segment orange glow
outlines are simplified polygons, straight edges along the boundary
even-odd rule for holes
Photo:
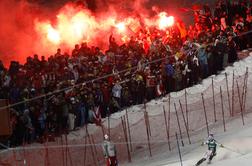
[[[158,26],[159,24],[159,29],[164,30],[168,27],[169,27],[173,26],[175,21],[174,22],[174,17],[172,16],[167,16],[167,13],[165,12],[161,12],[159,15],[159,22]]]
[[[126,26],[124,22],[120,22],[122,23],[119,23],[115,25],[119,32],[125,32],[126,28]]]
[[[47,20],[35,20],[36,31],[42,42],[42,47],[47,48],[51,50],[55,50],[59,47],[66,50],[71,50],[75,44],[79,44],[86,41],[90,45],[94,45],[99,47],[103,50],[108,49],[108,40],[111,33],[115,37],[116,41],[119,45],[129,41],[131,36],[138,37],[140,41],[147,36],[146,42],[150,44],[152,37],[150,31],[150,27],[155,27],[161,30],[165,30],[169,27],[174,25],[174,16],[167,16],[167,12],[162,12],[157,15],[153,17],[148,17],[124,15],[123,16],[118,13],[112,12],[105,13],[101,15],[96,15],[87,9],[83,8],[79,8],[71,4],[66,4],[58,13],[55,18],[54,22]],[[141,34],[143,29],[147,32],[142,34]]]
[[[60,42],[60,36],[59,32],[50,26],[49,26],[47,30],[47,36],[48,40],[55,44],[59,44]]]
[[[74,8],[74,6],[68,5],[63,8],[59,13],[56,18],[56,23],[55,28],[51,28],[52,27],[52,23],[48,21],[37,21],[35,25],[38,32],[42,37],[43,38],[44,33],[48,34],[46,39],[53,43],[58,45],[63,44],[68,47],[70,48],[74,46],[76,44],[86,40],[93,39],[95,35],[95,29],[99,27],[97,22],[90,12],[82,9],[82,10]],[[44,28],[46,27],[50,27],[49,28]]]

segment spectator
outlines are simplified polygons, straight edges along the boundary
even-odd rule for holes
[[[118,79],[112,89],[112,93],[113,101],[116,103],[114,104],[118,106],[116,107],[119,107],[120,110],[121,106],[121,101],[122,87],[119,82]]]
[[[131,37],[129,42],[119,45],[116,41],[115,35],[111,35],[109,39],[109,48],[103,52],[99,47],[90,47],[86,43],[76,44],[70,56],[59,48],[55,54],[46,60],[43,55],[40,60],[38,55],[28,57],[24,65],[12,61],[8,69],[0,62],[0,98],[9,99],[11,103],[25,102],[12,108],[16,113],[11,141],[13,146],[21,145],[23,141],[30,142],[34,138],[42,139],[46,132],[58,135],[80,127],[90,122],[95,123],[102,127],[100,118],[108,115],[132,104],[142,104],[145,99],[149,100],[196,84],[201,80],[212,74],[216,74],[229,64],[237,60],[237,49],[244,49],[251,45],[251,34],[242,35],[243,33],[251,30],[251,12],[246,3],[228,4],[219,2],[215,8],[213,16],[207,4],[201,11],[195,11],[195,24],[190,26],[187,31],[183,30],[182,23],[175,25],[164,32],[154,27],[150,28],[146,27],[135,33],[135,37]],[[46,95],[42,100],[26,102],[30,98]]]
[[[201,69],[202,73],[201,74],[201,78],[203,78],[203,79],[207,77],[208,75],[208,67],[207,54],[204,46],[203,46],[199,48],[198,52],[198,56],[199,62]]]

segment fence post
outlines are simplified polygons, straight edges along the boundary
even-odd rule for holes
[[[94,149],[94,151],[96,155],[95,155],[97,160],[98,166],[99,164],[99,160],[98,153],[95,142],[94,141],[93,135],[89,135],[91,136],[92,145]]]
[[[183,119],[186,131],[189,143],[190,144],[191,144],[190,135],[189,136],[188,126],[187,126],[185,118],[184,113],[180,99],[179,101],[180,107],[182,114]]]
[[[125,133],[126,139],[128,152],[129,158],[129,162],[131,162],[131,158],[130,147],[127,133],[127,124],[125,116],[123,116],[123,118]]]
[[[17,163],[17,159],[15,149],[14,147],[13,149],[12,152],[13,150],[13,155],[15,166],[19,165]]]
[[[108,132],[109,140],[111,138],[110,127],[110,111],[109,107],[107,108],[108,112]]]
[[[127,151],[128,157],[128,161],[131,162],[131,156],[129,148],[128,140],[127,135],[127,130],[126,126],[125,117],[121,117],[121,119],[122,127],[125,139]]]
[[[181,140],[182,146],[184,146],[183,138],[181,128],[179,119],[177,110],[176,105],[176,103],[174,103],[175,112],[176,114],[177,122],[179,129],[180,136]]]
[[[222,89],[220,85],[220,90],[221,100],[222,114],[223,121],[224,133],[226,131],[225,120],[224,110],[223,101]]]
[[[234,70],[233,72],[232,85],[232,116],[234,116],[234,93],[235,83],[234,79],[235,75],[234,74]]]
[[[147,117],[146,121],[147,119],[146,123],[147,121],[147,125],[149,132],[150,137],[151,135],[151,130],[149,120],[149,116],[147,116]],[[147,112],[146,103],[144,100],[144,111]],[[148,112],[147,114],[148,115]]]
[[[204,97],[204,95],[205,94],[201,93],[202,98],[203,108],[205,119],[207,129],[207,133],[209,136],[209,129],[207,116],[206,111]]]
[[[104,129],[105,127],[102,123],[101,126],[102,136],[106,135],[105,134],[105,130]]]
[[[247,88],[248,74],[248,66],[246,69],[246,74],[245,75],[246,79],[244,89],[244,93],[243,106],[243,112],[247,111],[245,109],[246,100],[247,96]]]
[[[95,154],[94,153],[93,146],[90,146],[93,160],[93,161],[95,165],[99,164],[95,162],[97,162],[95,159]],[[92,145],[92,144],[88,130],[87,125],[86,126],[86,132],[88,140],[90,145]]]
[[[46,166],[50,165],[49,161],[48,157],[49,159],[48,152],[47,141],[45,144],[44,142],[45,152],[45,162],[44,160],[45,166]]]
[[[245,88],[246,84],[246,80],[248,69],[247,67],[246,70],[243,83],[242,92],[242,101],[241,99],[242,103],[242,107],[244,102]],[[244,110],[243,109],[243,111],[244,111]]]
[[[133,150],[132,145],[131,133],[129,121],[128,115],[128,111],[126,108],[126,114],[127,126],[129,138],[130,146],[130,150],[132,151]]]
[[[183,166],[182,160],[182,156],[181,153],[178,139],[177,132],[175,133],[176,137],[178,150],[180,161],[181,166]]]
[[[0,153],[0,165],[3,164],[2,158]],[[14,162],[15,160],[15,156],[13,152],[12,154]],[[14,152],[14,150],[11,151]],[[16,165],[16,164],[15,163],[15,165]]]
[[[147,118],[148,114],[145,110],[144,112],[144,116],[145,120],[146,131],[148,144],[149,152],[151,158],[152,156],[152,155],[150,143],[150,136],[149,131],[148,124],[147,120],[148,122]]]
[[[62,134],[60,137],[61,141],[61,145],[62,157],[62,166],[65,166],[65,152],[63,144],[64,143]]]
[[[68,145],[68,141],[67,134],[65,133],[66,147],[66,156],[68,156],[69,154],[70,165],[73,166],[73,164],[70,151]],[[67,162],[66,161],[66,163],[67,163]]]
[[[228,104],[229,108],[230,116],[232,115],[231,107],[230,98],[229,89],[228,82],[227,73],[225,73],[226,84],[228,99]]]
[[[213,101],[214,115],[214,121],[217,122],[216,113],[215,99],[214,85],[214,81],[212,76],[212,87]],[[208,132],[208,134],[209,134],[209,133]]]
[[[27,159],[26,161],[27,156],[26,156],[25,143],[23,143],[23,150],[24,160],[23,161],[25,166],[27,163]]]
[[[189,129],[189,116],[188,113],[189,115],[188,110],[187,95],[187,91],[185,87],[185,102],[186,116],[186,120],[188,131]]]
[[[163,110],[165,122],[166,131],[168,144],[169,148],[169,150],[171,150],[170,141],[168,130],[167,119],[166,113],[164,105],[163,106]]]
[[[241,101],[240,91],[239,88],[240,90],[237,79],[236,81],[238,93],[238,96],[240,107],[241,116],[243,125],[245,125],[243,114],[242,102]]]
[[[170,126],[171,112],[170,103],[170,99],[171,97],[169,93],[169,97],[168,101],[169,99],[168,103],[169,101],[168,110],[168,134],[169,136],[168,135],[170,141]],[[169,150],[171,151],[171,146]],[[170,142],[169,143],[170,145]]]
[[[86,164],[86,157],[87,153],[86,155],[87,151],[87,136],[85,136],[84,139],[85,139],[84,144],[85,144],[84,149],[84,154],[83,159],[84,157],[83,165],[85,166]]]

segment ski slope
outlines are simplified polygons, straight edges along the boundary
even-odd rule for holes
[[[219,143],[224,145],[224,148],[218,147],[217,150],[217,155],[213,159],[210,165],[213,166],[235,166],[239,165],[246,166],[252,166],[252,113],[247,113],[244,118],[245,122],[245,126],[242,125],[240,116],[237,116],[227,122],[228,129],[224,133],[222,124],[217,124],[212,127],[210,132],[214,132],[215,138]],[[171,153],[167,148],[161,147],[163,148],[157,148],[153,150],[157,154],[150,158],[147,155],[143,157],[139,158],[135,157],[134,162],[125,164],[122,165],[129,166],[133,165],[136,166],[179,166],[182,164],[180,162],[177,148],[172,150]],[[182,162],[183,166],[194,166],[204,155],[207,150],[207,146],[201,146],[201,142],[203,142],[205,138],[199,138],[207,132],[203,131],[195,136],[194,140],[202,140],[197,142],[194,142],[190,145],[186,144],[184,148],[180,145],[182,156]],[[250,53],[250,56],[236,63],[232,66],[226,68],[222,73],[226,72],[229,73],[234,70],[238,73],[244,73],[246,66],[249,68],[249,72],[251,73],[252,69],[252,53]],[[210,80],[207,79],[203,81],[203,84],[195,87],[188,88],[195,92],[200,91],[209,84]],[[251,98],[252,96],[248,96],[247,103],[251,106]],[[248,86],[252,86],[251,83],[252,78],[250,74]],[[206,160],[200,165],[209,165]],[[218,75],[217,77],[223,77],[223,75]],[[251,110],[251,107],[246,107]],[[152,106],[151,102],[148,104]],[[178,93],[175,94],[178,95]]]
[[[224,148],[218,147],[217,150],[217,154],[212,161],[211,166],[235,166],[239,165],[246,166],[252,166],[252,113],[245,115],[245,119],[246,123],[245,126],[242,126],[240,116],[227,123],[229,125],[229,129],[223,133],[223,128],[221,125],[215,128],[216,133],[215,138],[218,142],[224,145]],[[131,164],[127,164],[125,165],[144,166],[180,166],[181,164],[179,160],[178,150],[176,149],[171,152],[167,151],[168,152],[163,152],[158,156],[154,156],[151,159],[147,158],[140,159],[137,161],[135,161]],[[180,147],[182,154],[183,166],[194,166],[203,156],[207,149],[207,146],[201,146],[201,142],[197,142],[190,145],[186,145],[185,147]],[[209,165],[206,161],[200,165]]]
[[[219,115],[217,123],[211,123],[214,121],[210,121],[210,132],[213,132],[217,141],[225,146],[227,148],[217,148],[217,155],[213,160],[211,165],[226,166],[231,166],[239,164],[243,164],[243,166],[252,165],[252,112],[252,104],[250,101],[252,97],[252,53],[248,56],[249,51],[246,51],[243,58],[243,54],[240,55],[241,59],[230,66],[226,67],[224,71],[216,75],[203,80],[201,84],[196,85],[187,89],[188,99],[188,107],[190,103],[192,112],[189,116],[191,129],[191,136],[192,144],[189,144],[185,137],[185,147],[181,147],[183,166],[192,166],[196,164],[196,162],[202,158],[207,149],[207,146],[201,146],[201,142],[203,142],[207,134],[205,126],[202,122],[204,117],[201,106],[199,108],[195,108],[195,104],[201,104],[201,95],[204,91],[204,95],[208,103],[212,103],[212,93],[209,87],[211,87],[212,79],[213,77],[216,92],[218,92],[220,85],[225,83],[225,72],[227,76],[229,87],[232,87],[233,71],[241,87],[243,84],[243,77],[246,71],[246,67],[248,67],[249,74],[248,81],[248,90],[246,108],[247,112],[244,116],[245,126],[242,125],[241,117],[239,113],[233,118],[228,117],[226,120],[226,125],[227,131],[223,133],[223,126],[220,113]],[[172,152],[168,149],[164,125],[163,107],[167,102],[169,97],[167,96],[146,103],[147,111],[150,117],[152,134],[151,137],[152,157],[150,157],[148,149],[143,113],[144,104],[136,105],[128,108],[128,116],[131,132],[133,145],[132,162],[128,164],[127,157],[127,151],[126,147],[123,143],[124,139],[120,125],[121,123],[121,118],[126,114],[125,110],[115,113],[111,115],[108,122],[108,118],[103,119],[103,124],[105,129],[108,129],[108,123],[111,130],[112,138],[113,142],[118,143],[117,149],[118,151],[118,158],[120,165],[127,166],[180,166],[178,151],[174,139],[171,140],[172,148]],[[83,128],[79,130],[71,132],[68,136],[68,140],[74,142],[74,144],[86,135],[86,130]],[[93,134],[97,138],[96,143],[102,142],[102,133],[99,127],[94,124],[88,125],[89,134]],[[185,90],[177,92],[170,93],[171,99],[171,103],[177,102],[181,98],[183,101]],[[176,116],[171,116],[171,130],[173,126],[173,134],[174,136],[177,126]],[[224,100],[224,104],[227,112],[228,106],[227,100]],[[72,157],[79,156],[78,150],[72,151],[77,153],[72,155]],[[171,114],[175,112],[173,104],[171,104]],[[100,146],[97,146],[99,152],[101,152]],[[202,112],[197,116],[197,111]],[[208,165],[205,161],[202,165]],[[206,109],[211,112],[210,108]],[[226,91],[224,87],[222,91]],[[100,153],[102,158],[103,154]]]
[[[215,139],[224,145],[224,148],[218,147],[217,151],[217,155],[212,161],[211,165],[214,166],[235,166],[239,165],[246,166],[251,166],[252,164],[252,124],[247,124],[243,127],[239,127],[240,119],[237,119],[232,122],[230,122],[232,126],[238,126],[238,127],[228,131],[225,133],[215,135]],[[204,153],[206,152],[207,148],[206,146],[201,146],[198,144],[194,144],[195,149],[193,150],[189,153],[182,156],[184,166],[193,166],[199,160],[200,160]],[[163,163],[167,162],[167,164],[158,163],[151,163],[150,165],[174,166],[179,166],[181,162],[169,163],[169,158],[166,159],[168,160],[164,160]],[[247,121],[251,120],[252,119],[252,115],[251,114],[247,117]],[[174,156],[170,159],[176,160],[180,159],[178,157]],[[182,151],[186,151],[188,147],[186,147],[181,149]],[[208,165],[206,161],[201,165]]]

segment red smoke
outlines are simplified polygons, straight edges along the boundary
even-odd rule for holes
[[[129,40],[131,36],[135,36],[138,31],[142,28],[148,28],[152,26],[156,27],[159,29],[164,30],[174,24],[174,16],[167,16],[167,12],[162,12],[158,14],[153,17],[146,17],[144,10],[141,14],[143,15],[134,16],[134,12],[130,14],[128,13],[121,13],[116,11],[112,8],[107,12],[98,13],[95,14],[87,9],[75,5],[70,3],[64,6],[59,12],[56,17],[56,21],[53,23],[49,20],[37,20],[35,24],[37,33],[39,35],[44,47],[48,48],[52,51],[57,49],[57,47],[63,47],[66,49],[70,49],[74,47],[74,45],[82,42],[86,42],[90,45],[95,45],[100,47],[103,49],[108,49],[108,39],[111,34],[116,37],[117,42],[120,44]],[[141,10],[138,2],[135,6],[135,8]]]
[[[159,11],[157,7],[152,8],[156,10],[148,10],[143,7],[146,0],[140,0],[120,1],[120,4],[111,2],[112,0],[106,3],[102,3],[102,1],[97,1],[97,9],[93,12],[86,8],[88,7],[78,5],[71,3],[64,5],[60,10],[55,13],[46,11],[39,6],[29,4],[24,1],[8,0],[0,0],[0,20],[2,24],[0,27],[0,37],[3,41],[0,47],[0,56],[6,65],[11,60],[17,60],[23,63],[27,56],[31,56],[36,53],[40,56],[45,56],[47,57],[55,53],[56,49],[60,47],[64,51],[69,52],[74,46],[74,45],[82,42],[86,42],[91,46],[98,46],[104,50],[108,48],[108,39],[112,33],[116,40],[120,44],[129,40],[131,36],[136,36],[140,29],[143,28],[147,29],[150,27],[155,26],[156,28],[164,30],[174,24],[174,17],[169,17],[167,13]]]
[[[24,61],[25,57],[31,54],[33,47],[33,41],[35,42],[33,27],[33,21],[32,23],[33,18],[32,14],[38,11],[34,9],[32,12],[29,5],[25,2],[17,2],[14,0],[0,0],[0,23],[1,21],[0,32],[1,43],[0,45],[0,59],[7,65],[10,60],[17,60]]]

